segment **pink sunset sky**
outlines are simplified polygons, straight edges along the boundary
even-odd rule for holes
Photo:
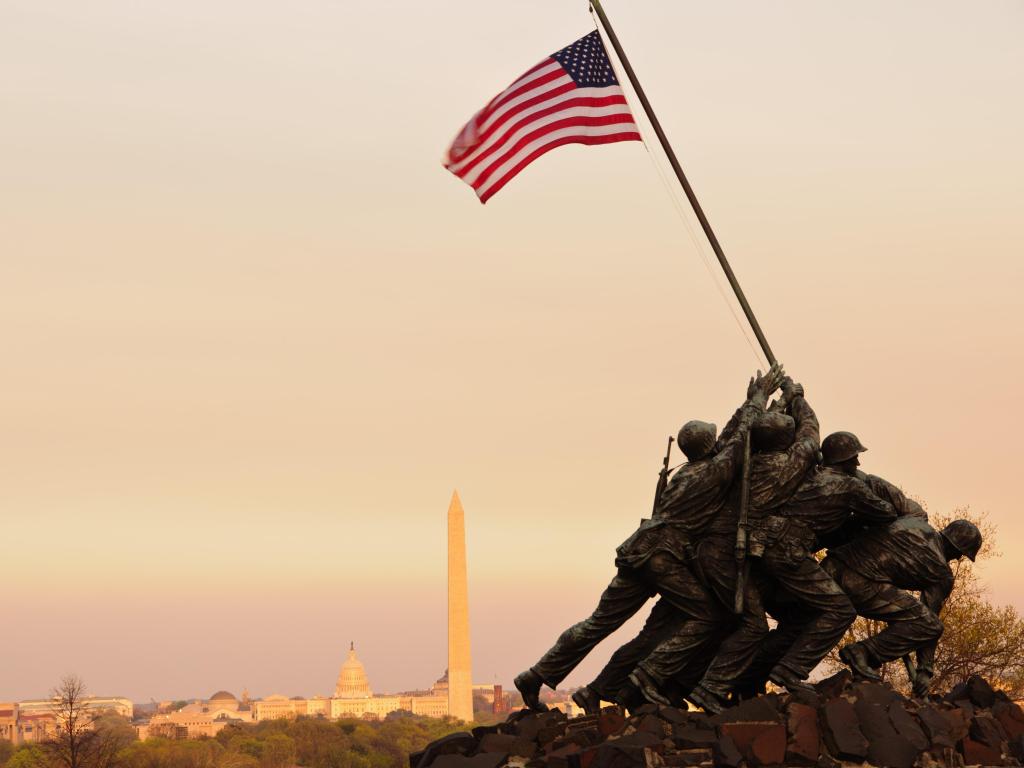
[[[710,274],[642,144],[562,148],[533,165],[484,207],[438,160],[464,120],[522,71],[593,28],[584,2],[263,2],[6,1],[0,5],[0,515],[2,522],[0,700],[42,696],[68,671],[81,675],[94,693],[144,700],[204,696],[223,688],[256,696],[328,694],[352,639],[377,692],[427,687],[445,669],[445,510],[456,486],[466,510],[474,671],[477,681],[505,683],[536,659],[565,626],[587,614],[612,572],[613,551],[648,511],[665,438],[689,417],[725,422],[759,363]],[[1019,510],[1024,334],[1020,293],[1024,280],[1023,7],[1019,2],[680,2],[607,0],[605,4],[778,356],[805,388],[825,431],[853,429],[870,448],[862,462],[941,513],[963,506],[990,514],[1004,555],[982,567],[994,600],[1024,609],[1024,525]],[[615,646],[602,645],[566,682],[585,684]]]

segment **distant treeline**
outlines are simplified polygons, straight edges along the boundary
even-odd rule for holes
[[[301,717],[295,720],[275,720],[252,724],[228,726],[213,738],[190,740],[149,739],[143,742],[129,740],[123,727],[110,731],[109,738],[121,740],[116,749],[100,750],[102,764],[79,766],[83,768],[289,768],[294,765],[309,768],[408,768],[408,755],[443,735],[467,728],[464,723],[396,713],[383,721],[331,720]],[[46,751],[36,745],[26,745],[16,749],[0,741],[0,768],[63,768],[53,764]]]

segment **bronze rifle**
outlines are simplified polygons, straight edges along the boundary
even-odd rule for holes
[[[749,508],[750,486],[751,456],[751,438],[748,430],[745,437],[741,478],[739,519],[738,523],[734,553],[737,568],[736,587],[734,602],[734,612],[738,615],[743,613],[745,589],[749,573],[749,566],[747,560],[747,555],[749,539]]]
[[[658,510],[663,493],[667,485],[671,450],[674,438],[670,436],[668,440],[667,448],[662,467],[659,473],[659,477],[657,483],[652,512],[652,517],[656,515]]]

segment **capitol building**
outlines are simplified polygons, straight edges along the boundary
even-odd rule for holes
[[[417,714],[434,717],[444,717],[448,715],[448,701],[447,690],[391,695],[375,695],[372,690],[363,664],[358,658],[353,643],[348,652],[348,656],[340,668],[333,697],[315,696],[309,699],[279,695],[272,695],[252,703],[254,721],[282,718],[293,718],[299,716],[320,716],[332,719],[351,718],[382,719],[392,712],[402,710]]]
[[[247,692],[240,701],[231,692],[219,691],[206,700],[192,702],[177,710],[155,714],[148,723],[135,726],[140,739],[158,736],[177,739],[211,737],[230,724],[250,723],[279,719],[293,719],[301,716],[331,719],[360,719],[379,720],[396,711],[405,711],[415,714],[440,718],[449,715],[447,681],[443,676],[429,691],[405,693],[393,695],[374,695],[364,667],[352,644],[339,672],[333,696],[291,697],[277,694],[250,701]],[[504,702],[500,686],[478,686],[482,695],[490,702]]]

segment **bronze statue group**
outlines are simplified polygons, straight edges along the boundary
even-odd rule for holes
[[[929,525],[925,511],[887,480],[860,471],[858,455],[866,450],[853,433],[837,431],[820,441],[818,421],[800,386],[775,366],[751,379],[744,402],[718,436],[715,425],[691,420],[680,429],[677,442],[687,459],[659,488],[653,514],[617,549],[616,572],[591,616],[565,630],[536,664],[516,677],[515,684],[530,709],[545,709],[538,696],[543,684],[554,689],[589,652],[655,597],[659,597],[639,634],[614,653],[595,680],[572,696],[587,713],[598,711],[602,700],[633,708],[645,702],[680,705],[685,699],[710,712],[719,712],[732,702],[764,691],[768,681],[791,692],[812,689],[805,679],[840,641],[858,614],[887,624],[878,635],[842,647],[839,656],[859,678],[878,679],[881,664],[903,658],[917,696],[928,693],[937,641],[944,630],[939,614],[954,585],[950,562],[965,555],[973,561],[981,545],[981,533],[972,523],[958,519],[939,531]],[[768,400],[781,387],[781,394],[769,407]],[[778,625],[769,630],[769,614]]]

